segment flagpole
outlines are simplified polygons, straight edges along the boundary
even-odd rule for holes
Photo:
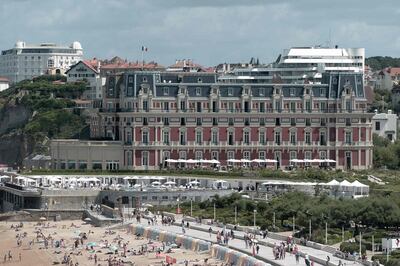
[[[143,45],[141,51],[141,55],[142,59],[141,57],[142,61],[142,72],[144,68],[144,47]]]

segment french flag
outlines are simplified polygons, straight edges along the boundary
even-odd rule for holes
[[[144,46],[142,46],[142,51],[147,52],[148,50],[148,48]]]

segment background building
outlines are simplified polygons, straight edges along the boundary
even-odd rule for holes
[[[30,44],[20,41],[15,44],[15,47],[1,52],[0,59],[0,76],[6,77],[13,83],[45,74],[63,74],[73,65],[82,60],[83,52],[82,45],[78,42],[74,42],[69,46],[61,46],[51,43],[43,43],[38,45]]]
[[[397,123],[398,119],[397,114],[393,114],[391,109],[387,111],[389,112],[385,113],[379,113],[376,111],[374,116],[372,117],[373,127],[373,133],[377,134],[382,137],[384,137],[392,141],[398,140],[397,139]]]
[[[218,81],[230,83],[273,83],[274,78],[279,76],[283,83],[291,84],[292,83],[302,83],[306,80],[311,83],[321,83],[323,73],[328,73],[333,72],[338,73],[342,72],[349,73],[356,73],[364,75],[365,55],[365,48],[329,48],[317,46],[312,47],[296,47],[284,50],[282,54],[277,58],[276,62],[266,67],[261,66],[244,68],[236,68],[229,74],[220,76]]]
[[[375,88],[378,89],[390,90],[396,85],[400,85],[400,67],[389,67],[384,69],[378,73],[377,78],[375,85]]]
[[[2,77],[0,77],[0,92],[9,88],[9,82],[8,78]]]
[[[216,159],[226,166],[228,159],[274,159],[278,168],[290,165],[292,159],[331,159],[336,161],[336,169],[369,169],[372,165],[372,142],[371,119],[373,114],[367,112],[367,103],[363,83],[363,73],[332,72],[323,74],[320,84],[286,84],[282,83],[266,84],[241,83],[229,84],[217,82],[217,73],[207,73],[139,71],[131,71],[123,73],[108,75],[103,93],[103,108],[91,118],[91,137],[101,141],[54,140],[51,145],[54,168],[85,169],[156,169],[167,166],[166,159]]]
[[[80,61],[76,64],[72,66],[66,73],[67,77],[67,82],[87,81],[88,85],[88,90],[84,93],[83,98],[91,101],[93,107],[101,107],[102,99],[102,86],[105,85],[105,78],[100,76],[100,65],[101,67],[100,61],[93,60],[91,61]]]

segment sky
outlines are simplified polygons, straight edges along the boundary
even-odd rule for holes
[[[251,57],[259,58],[262,63],[270,63],[276,59],[283,49],[295,46],[327,45],[352,48],[357,47],[365,47],[367,56],[383,55],[400,57],[400,6],[398,0],[271,0],[97,0],[0,0],[0,23],[2,32],[0,40],[0,50],[12,48],[17,40],[33,43],[53,42],[59,44],[69,44],[75,41],[81,42],[86,60],[95,57],[104,59],[116,56],[132,61],[141,60],[141,46],[147,46],[149,51],[144,54],[145,61],[155,61],[166,66],[173,64],[176,59],[190,59],[205,66],[210,66],[226,62],[248,62]]]

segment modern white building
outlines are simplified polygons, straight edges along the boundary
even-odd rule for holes
[[[91,61],[80,61],[74,65],[65,73],[67,76],[67,82],[75,82],[84,80],[88,82],[88,90],[84,94],[84,98],[92,102],[92,107],[101,107],[102,97],[102,86],[105,85],[106,78],[100,76],[100,61],[96,60]]]
[[[379,136],[384,137],[394,142],[397,138],[397,123],[398,119],[397,115],[392,113],[392,110],[388,110],[388,113],[379,113],[375,112],[375,114],[372,118],[372,122],[373,128],[372,132],[379,135]]]
[[[78,42],[74,42],[69,46],[62,46],[52,43],[32,44],[28,44],[19,40],[13,48],[1,51],[0,60],[0,76],[7,77],[10,81],[10,83],[15,83],[23,80],[28,79],[45,74],[63,74],[73,65],[82,60],[83,52],[82,45]]]
[[[272,83],[278,76],[282,83],[288,84],[297,83],[304,83],[305,79],[312,83],[321,83],[322,74],[332,72],[338,73],[343,72],[349,73],[350,72],[364,74],[365,56],[365,48],[329,48],[317,46],[311,47],[296,47],[283,50],[283,52],[277,59],[275,63],[271,64],[267,67],[260,67],[238,68],[234,69],[230,75],[224,75],[220,77],[218,81],[232,83],[238,82],[247,83]]]

